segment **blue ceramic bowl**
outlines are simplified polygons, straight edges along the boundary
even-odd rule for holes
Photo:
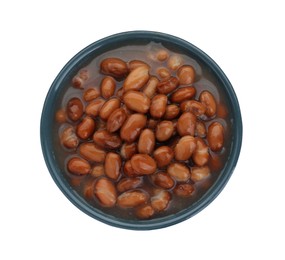
[[[57,185],[66,197],[78,208],[90,216],[104,223],[117,227],[136,230],[146,230],[162,228],[175,224],[190,218],[203,209],[217,197],[227,183],[233,172],[237,163],[241,147],[242,139],[242,120],[238,101],[233,88],[226,76],[217,64],[205,53],[190,43],[174,36],[162,33],[149,31],[131,31],[117,34],[110,36],[93,43],[78,53],[65,65],[56,78],[50,88],[45,101],[42,112],[40,133],[42,149],[45,161],[51,175]],[[80,195],[75,192],[66,179],[55,152],[53,125],[57,100],[62,94],[63,89],[77,72],[97,56],[107,51],[120,47],[128,45],[146,44],[150,42],[160,43],[167,48],[187,55],[193,58],[200,63],[216,77],[220,89],[223,93],[228,102],[231,126],[231,140],[228,158],[219,176],[209,189],[199,200],[180,212],[163,217],[147,220],[130,220],[120,219],[105,213],[87,203]]]

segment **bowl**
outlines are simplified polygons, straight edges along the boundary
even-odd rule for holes
[[[89,45],[74,56],[63,68],[59,73],[52,84],[47,94],[43,107],[41,119],[40,132],[41,143],[43,155],[48,169],[55,183],[66,197],[77,207],[82,211],[93,218],[111,226],[128,229],[137,230],[147,230],[163,228],[173,225],[186,220],[193,216],[210,204],[220,193],[230,178],[235,168],[239,157],[242,141],[242,123],[241,114],[237,97],[230,82],[219,66],[206,54],[194,45],[180,38],[165,33],[149,31],[130,31],[112,35],[97,41]],[[60,101],[63,97],[66,88],[70,83],[78,71],[88,64],[96,57],[114,49],[127,46],[142,45],[146,45],[152,42],[158,44],[174,52],[189,56],[197,62],[203,69],[205,73],[211,75],[223,96],[227,107],[228,120],[229,128],[227,154],[222,168],[216,178],[206,192],[201,195],[198,199],[185,208],[173,213],[164,215],[151,219],[140,220],[124,218],[112,215],[112,210],[106,211],[96,207],[87,202],[70,184],[66,177],[66,169],[62,166],[61,159],[56,152],[59,148],[58,140],[55,138],[57,131],[54,127],[56,110]]]

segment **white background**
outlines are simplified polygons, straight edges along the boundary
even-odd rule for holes
[[[1,1],[0,8],[0,78],[1,148],[0,211],[0,259],[114,259],[279,259],[285,259],[284,241],[285,225],[284,201],[285,195],[284,144],[284,90],[285,52],[284,29],[285,19],[283,1],[145,1],[36,1],[27,0],[23,1]],[[44,162],[40,145],[40,118],[44,99],[53,80],[68,60],[84,47],[101,38],[119,32],[139,29],[165,32],[178,36],[196,45],[213,58],[225,72],[233,85],[240,102],[244,127],[243,144],[239,161],[232,177],[224,190],[213,203],[193,218],[166,229],[151,231],[132,231],[111,227],[95,220],[84,214],[69,202],[53,182]]]

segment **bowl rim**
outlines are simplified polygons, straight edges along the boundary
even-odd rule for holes
[[[116,227],[134,230],[147,230],[164,228],[181,222],[195,215],[210,204],[221,192],[230,178],[236,166],[241,150],[243,131],[243,127],[240,108],[238,100],[234,90],[226,75],[214,60],[204,52],[190,42],[170,34],[155,31],[138,30],[134,31],[127,31],[111,35],[103,38],[92,43],[77,53],[74,57],[70,59],[57,75],[49,89],[45,99],[42,111],[40,125],[40,139],[44,160],[51,176],[58,187],[67,198],[72,203],[79,209],[88,215],[106,224]],[[53,115],[54,103],[52,99],[56,94],[60,88],[62,82],[74,66],[94,52],[99,50],[104,46],[116,43],[123,43],[135,38],[140,39],[147,39],[150,41],[168,42],[172,45],[180,47],[191,51],[210,67],[222,83],[225,91],[227,95],[230,99],[230,103],[233,109],[233,117],[235,121],[235,126],[233,133],[234,142],[230,153],[232,157],[228,162],[225,171],[203,196],[189,207],[175,214],[160,218],[156,218],[148,220],[129,220],[119,219],[105,213],[91,206],[67,185],[58,172],[59,168],[56,164],[56,160],[55,155],[52,150],[50,128],[52,124],[51,116]]]

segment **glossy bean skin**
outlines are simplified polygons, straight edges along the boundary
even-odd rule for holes
[[[191,170],[191,180],[195,182],[198,182],[207,178],[210,174],[210,168],[207,166],[204,166],[200,167],[192,167]]]
[[[105,76],[101,82],[100,88],[101,92],[101,96],[106,99],[108,99],[114,95],[115,90],[116,86],[116,82],[113,77],[109,76]]]
[[[179,83],[178,79],[175,77],[171,77],[168,79],[163,80],[158,83],[157,88],[158,93],[163,94],[168,94],[175,90],[178,87]]]
[[[72,98],[68,101],[66,109],[67,115],[70,120],[75,121],[79,120],[82,116],[84,112],[84,107],[82,102],[79,98],[73,97],[75,98]]]
[[[86,140],[87,139],[94,133],[95,127],[96,126],[95,122],[91,117],[87,116],[85,117],[84,117],[82,121],[78,124],[76,131],[77,135],[82,139]]]
[[[180,136],[182,136],[189,135],[194,136],[195,132],[196,122],[196,117],[193,113],[189,112],[184,112],[179,118],[177,122],[177,130]]]
[[[131,162],[129,159],[128,161],[126,161],[123,167],[124,175],[131,178],[136,177],[138,176],[138,172],[137,174],[132,167]]]
[[[136,177],[132,178],[124,178],[119,181],[116,187],[117,187],[117,189],[120,193],[124,192],[128,190],[134,189],[140,187],[143,183],[143,178],[141,177]]]
[[[129,116],[123,125],[120,130],[120,133],[121,139],[125,141],[130,143],[136,140],[138,137],[142,129],[145,127],[147,120],[146,116],[145,116],[141,114],[133,114]]]
[[[122,108],[118,108],[112,112],[108,118],[106,127],[107,131],[111,133],[115,132],[121,128],[123,124],[126,120],[127,119],[127,115],[126,111]]]
[[[150,99],[143,93],[138,91],[130,90],[124,94],[123,99],[124,102],[127,107],[128,108],[133,111],[144,114],[149,110],[150,104]]]
[[[171,73],[167,68],[163,67],[159,67],[156,71],[156,72],[161,79],[166,79],[170,78],[171,74]]]
[[[117,98],[113,98],[111,99],[110,99],[104,103],[100,110],[99,115],[101,119],[106,121],[108,118],[112,113],[113,112],[120,107],[120,100]]]
[[[131,165],[135,172],[136,173],[139,175],[147,175],[151,174],[155,172],[157,168],[157,165],[154,159],[148,155],[146,154],[137,154],[133,156],[132,157],[130,161],[131,161]]]
[[[101,177],[95,184],[94,189],[94,193],[100,202],[102,206],[108,207],[112,207],[116,204],[117,198],[117,192],[115,187],[112,181],[106,178],[107,177]]]
[[[202,103],[195,100],[185,100],[187,101],[183,101],[180,105],[180,108],[182,112],[191,112],[195,115],[197,116],[201,116],[205,114],[206,112],[206,106]]]
[[[117,202],[118,205],[123,208],[133,208],[140,205],[145,203],[147,201],[148,197],[148,195],[144,192],[140,190],[130,190],[123,193],[118,197]]]
[[[85,175],[90,173],[91,167],[88,161],[83,159],[79,157],[73,157],[68,161],[67,166],[68,171],[72,173],[72,174],[79,175]]]
[[[152,76],[149,79],[149,80],[146,85],[143,89],[143,93],[149,97],[150,98],[151,98],[155,95],[157,86],[159,81],[156,77]]]
[[[164,119],[168,120],[172,120],[176,118],[179,114],[180,113],[180,109],[177,105],[173,104],[171,104],[166,106],[166,110],[164,115]]]
[[[63,146],[69,149],[73,149],[77,148],[77,147],[79,143],[79,139],[76,134],[75,131],[75,129],[71,126],[67,126],[62,132],[60,136],[60,141]]]
[[[153,183],[161,188],[166,189],[171,189],[175,184],[174,180],[166,173],[164,172],[159,172],[151,176]]]
[[[174,151],[175,155],[175,159],[178,161],[185,161],[191,158],[192,155],[196,148],[196,140],[193,136],[187,135],[188,136],[183,136],[178,142],[175,147]]]
[[[167,60],[169,58],[169,54],[168,51],[162,49],[162,50],[157,51],[156,56],[157,60],[162,62],[163,61]]]
[[[91,176],[96,178],[104,175],[105,173],[104,169],[104,165],[100,164],[102,165],[95,165],[92,169],[90,173]]]
[[[174,192],[177,196],[186,197],[188,197],[192,195],[192,194],[195,190],[194,186],[192,184],[186,183],[182,183],[180,184],[179,184],[175,187]]]
[[[106,153],[105,151],[101,149],[93,143],[89,142],[91,143],[84,143],[80,144],[79,149],[79,154],[86,159],[90,161],[96,162],[100,163],[105,161]]]
[[[153,150],[154,150],[155,142],[155,136],[153,131],[149,129],[144,129],[141,133],[138,142],[138,152],[142,154],[152,154]]]
[[[155,96],[152,99],[150,107],[150,113],[153,118],[162,118],[166,111],[167,101],[167,96],[163,94],[159,94]]]
[[[158,212],[165,210],[168,206],[171,199],[171,196],[169,192],[165,190],[159,189],[157,190],[156,190],[153,197],[151,197],[151,205],[154,210]]]
[[[106,101],[100,98],[99,98],[97,99],[96,99],[92,101],[87,105],[85,110],[86,114],[93,117],[97,117],[98,116],[101,109],[105,102]]]
[[[197,121],[196,124],[195,132],[195,136],[202,138],[205,138],[207,134],[207,132],[205,124],[201,121]]]
[[[120,153],[123,159],[127,160],[131,159],[132,156],[137,153],[137,144],[135,143],[124,143],[121,147]]]
[[[180,67],[177,72],[177,76],[179,80],[180,84],[184,85],[188,84],[192,84],[195,80],[195,71],[193,67],[189,65],[184,65]]]
[[[190,99],[194,97],[196,93],[196,89],[195,88],[190,86],[191,87],[182,87],[175,91],[171,96],[171,101],[175,103],[181,103],[182,101]]]
[[[122,165],[121,158],[117,153],[110,152],[106,154],[104,169],[106,175],[110,178],[114,180],[116,180],[118,179],[120,175],[121,165]]]
[[[119,80],[127,76],[127,75],[129,71],[127,64],[122,60],[118,58],[105,58],[100,64],[100,69],[103,74],[112,76],[117,79]]]
[[[203,104],[205,105],[206,109],[206,115],[209,117],[213,117],[216,113],[217,108],[216,101],[213,95],[208,91],[204,91],[200,94],[199,98],[199,101]]]
[[[196,137],[196,143],[197,145],[192,157],[193,160],[197,166],[203,166],[208,163],[209,158],[209,154],[208,149],[209,149],[208,147],[202,138]]]
[[[139,60],[130,60],[132,61],[128,62],[128,66],[130,71],[132,71],[137,68],[141,66],[149,67],[149,65],[143,61]]]
[[[174,132],[174,126],[172,121],[165,120],[160,122],[159,122],[156,128],[156,138],[159,142],[163,142],[166,141],[172,137]]]
[[[91,87],[89,88],[84,91],[83,98],[86,102],[89,102],[99,97],[100,96],[100,92],[97,88]]]
[[[154,214],[155,213],[153,208],[151,207],[153,206],[146,204],[148,205],[144,205],[137,208],[135,213],[138,218],[141,219],[147,219],[151,218]]]
[[[166,146],[161,146],[155,150],[153,154],[155,160],[156,160],[158,168],[163,168],[170,164],[170,163],[174,157],[174,153],[172,149],[170,147]]]
[[[126,92],[129,90],[138,90],[142,88],[147,82],[148,81],[150,76],[149,73],[149,67],[147,66],[140,66],[131,71],[125,80],[123,86],[124,92]]]
[[[223,148],[224,142],[224,129],[222,125],[218,122],[212,122],[208,128],[207,138],[209,146],[212,151],[219,151]]]
[[[168,60],[167,65],[170,69],[174,71],[178,69],[181,65],[182,67],[183,61],[183,60],[181,56],[176,54],[172,55],[171,55]]]
[[[94,143],[103,148],[108,149],[116,149],[120,147],[122,143],[121,139],[120,138],[117,134],[111,133],[104,129],[100,130],[98,130],[94,133],[93,138]]]
[[[187,182],[190,178],[190,171],[188,167],[184,164],[175,162],[175,163],[170,164],[167,168],[167,172],[172,178],[178,182]]]

